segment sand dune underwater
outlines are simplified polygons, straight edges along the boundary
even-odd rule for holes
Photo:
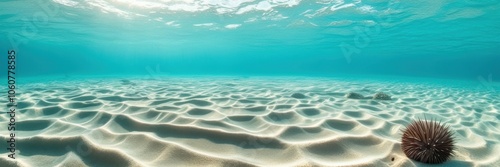
[[[498,166],[500,150],[500,101],[498,95],[471,83],[464,82],[465,85],[471,85],[469,90],[442,84],[408,83],[383,81],[343,80],[329,78],[259,77],[244,78],[238,77],[180,77],[176,78],[149,80],[130,78],[72,79],[61,81],[31,83],[22,85],[21,96],[18,104],[17,163],[7,158],[7,151],[2,149],[0,159],[1,166],[198,166],[421,166],[425,164],[408,159],[401,150],[401,130],[413,120],[419,118],[437,119],[450,126],[456,139],[455,155],[441,166]],[[344,97],[349,91],[369,96],[381,91],[392,96],[392,100],[351,99]],[[0,123],[4,124],[9,120],[2,114]],[[9,140],[4,135],[1,140]],[[1,129],[2,134],[7,130]]]

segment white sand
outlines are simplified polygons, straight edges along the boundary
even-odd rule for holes
[[[451,126],[457,141],[455,155],[445,166],[498,166],[500,162],[500,97],[490,89],[481,89],[479,81],[476,86],[443,86],[439,84],[390,82],[344,81],[330,79],[278,78],[216,78],[201,77],[158,80],[121,79],[100,79],[81,81],[63,81],[22,85],[18,110],[17,150],[17,166],[221,166],[419,166],[424,164],[409,160],[400,149],[401,129],[414,119],[426,117],[439,120]],[[387,101],[345,99],[344,94],[352,91],[368,96],[381,91],[393,96],[393,100]],[[10,166],[6,151],[3,147],[0,152],[0,166]],[[4,113],[0,118],[0,125],[6,126],[8,119]],[[290,96],[294,93],[303,93],[307,98],[297,99]],[[7,140],[7,128],[1,128],[2,140]]]

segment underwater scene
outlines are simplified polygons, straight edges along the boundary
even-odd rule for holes
[[[417,166],[482,167],[500,167],[500,0],[462,1],[441,0],[427,1],[395,0],[15,0],[1,0],[0,8],[0,75],[2,79],[0,104],[2,109],[0,116],[0,167],[153,167],[260,166],[264,167],[341,166],[411,167]]]

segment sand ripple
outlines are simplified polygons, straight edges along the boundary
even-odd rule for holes
[[[417,166],[422,164],[407,159],[402,152],[400,146],[401,129],[413,119],[422,118],[436,119],[448,124],[456,132],[457,144],[456,156],[444,165],[451,166],[491,166],[500,164],[500,96],[491,92],[465,87],[417,83],[347,81],[330,79],[284,78],[208,78],[173,78],[162,80],[114,79],[74,80],[27,84],[22,86],[23,95],[18,104],[18,143],[18,165],[6,158],[6,149],[1,150],[0,166],[195,166]],[[358,92],[368,96],[381,91],[392,95],[394,100],[380,101],[368,99],[347,99],[343,96],[348,92]],[[0,123],[6,124],[8,117],[1,115]],[[7,140],[7,136],[1,136],[0,140]],[[2,128],[0,132],[5,135],[6,130]]]

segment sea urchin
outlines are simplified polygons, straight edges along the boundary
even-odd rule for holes
[[[433,121],[425,121],[419,120],[413,122],[409,125],[403,130],[402,143],[402,149],[406,156],[414,160],[426,163],[435,164],[442,163],[448,160],[452,156],[454,147],[454,139],[450,130],[448,126],[444,126],[437,122]]]

